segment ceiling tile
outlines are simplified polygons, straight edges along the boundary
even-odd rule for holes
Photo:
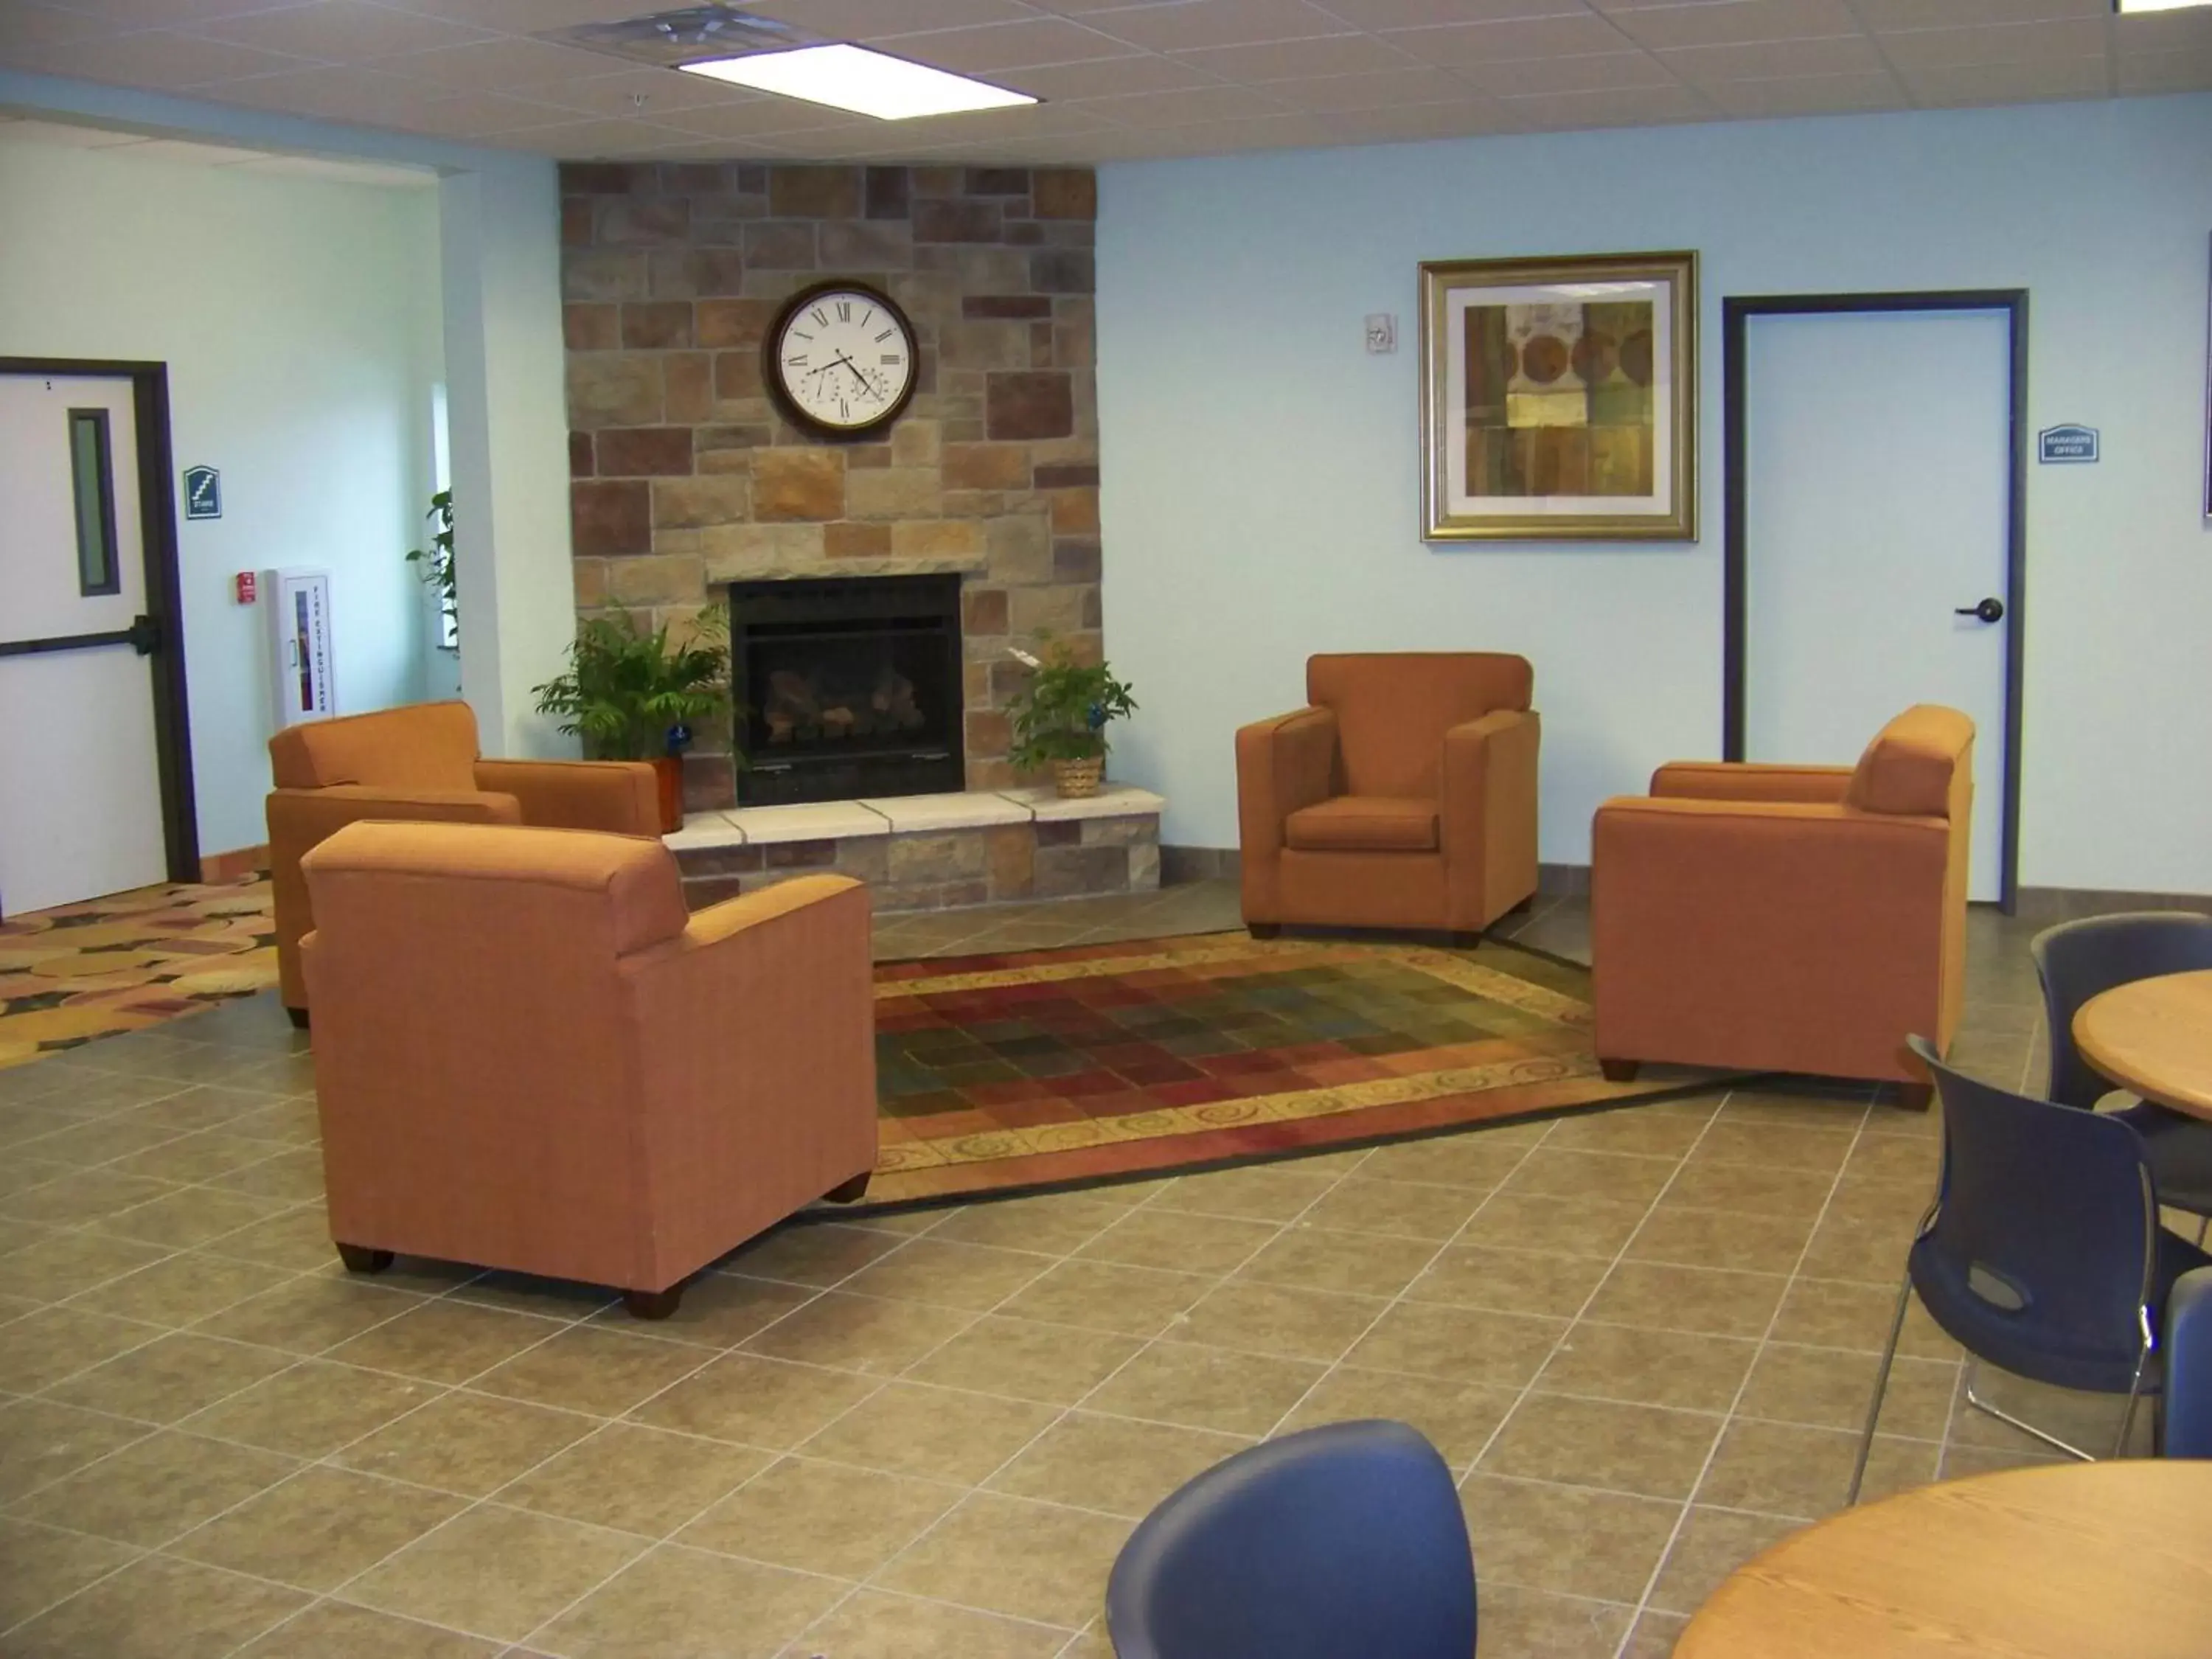
[[[2118,61],[2118,89],[2124,94],[2161,94],[2212,89],[2212,52],[2167,52],[2154,54],[2123,55]]]
[[[1855,34],[1862,32],[1845,0],[1709,0],[1708,3],[1679,4],[1613,10],[1607,15],[1638,43],[1652,48],[1675,47]]]
[[[1085,23],[1142,48],[1163,51],[1234,46],[1346,33],[1346,23],[1305,0],[1171,0],[1170,3],[1149,4],[1085,15]]]
[[[380,70],[470,93],[501,91],[519,86],[540,86],[560,80],[580,80],[605,74],[621,66],[621,59],[518,37],[502,37],[488,41],[378,59],[375,67]]]
[[[1469,101],[1410,105],[1394,110],[1365,110],[1331,114],[1326,118],[1326,125],[1340,141],[1359,143],[1423,141],[1526,131],[1524,125],[1498,101],[1478,98]]]
[[[1410,68],[1414,60],[1386,45],[1376,36],[1353,34],[1306,40],[1204,49],[1173,54],[1176,60],[1231,81],[1263,82]]]
[[[2212,9],[2193,9],[2114,17],[2112,21],[2118,51],[2138,54],[2163,51],[2212,50]]]
[[[1146,54],[1077,64],[1037,67],[1008,73],[1003,78],[1006,85],[1046,100],[1068,100],[1174,90],[1218,83],[1217,79],[1189,65],[1157,55]]]
[[[27,49],[10,55],[14,62],[44,72],[161,90],[177,89],[301,66],[301,58],[168,32],[149,31],[113,36],[102,40]]]
[[[1887,30],[1985,26],[2066,17],[2103,17],[2112,13],[2112,0],[1856,0],[1854,9],[1865,28],[1879,32]]]
[[[1949,66],[1899,70],[1908,88],[1923,103],[1953,106],[2019,101],[2022,100],[2100,95],[2108,89],[2108,69],[2102,58],[2037,63]]]
[[[1246,86],[1217,85],[1130,96],[1084,100],[1077,107],[1097,113],[1115,125],[1143,128],[1183,125],[1217,119],[1243,118],[1292,112],[1290,101]]]
[[[700,137],[735,141],[851,125],[853,118],[845,112],[790,99],[765,97],[737,103],[671,111],[659,118],[661,123]]]
[[[1473,86],[1444,70],[1431,67],[1356,75],[1329,76],[1271,83],[1267,88],[1297,108],[1322,112],[1349,112],[1425,104],[1446,104],[1476,97]]]
[[[501,94],[490,94],[447,100],[428,106],[410,119],[410,127],[455,139],[475,140],[512,131],[562,125],[597,125],[578,122],[574,112],[532,100]]]
[[[373,70],[325,65],[223,84],[220,95],[225,102],[258,109],[405,130],[411,120],[423,111],[453,100],[458,95],[451,88],[410,81]]]
[[[1355,27],[1368,30],[1383,30],[1578,13],[1586,9],[1583,0],[1322,0],[1330,14]]]
[[[1129,55],[1133,50],[1126,44],[1057,17],[1039,17],[1033,20],[975,27],[869,38],[904,56],[957,72],[977,75],[1040,65],[1063,64]]]
[[[499,33],[523,34],[568,28],[587,23],[616,21],[658,10],[674,9],[685,0],[374,0],[393,9],[471,25]],[[165,0],[139,0],[143,3],[163,3]]]
[[[1900,84],[1887,72],[1721,82],[1702,88],[1708,99],[1729,115],[1756,118],[1905,108],[1910,103]]]
[[[712,78],[665,69],[642,66],[605,76],[516,87],[515,94],[565,109],[602,118],[657,120],[669,112],[748,100],[758,95]]]
[[[1161,130],[1176,141],[1173,153],[1196,155],[1218,155],[1268,149],[1323,148],[1335,141],[1322,117],[1298,114],[1199,124]]]
[[[644,156],[686,142],[686,135],[643,121],[611,120],[576,122],[550,125],[540,125],[476,136],[482,141],[503,147],[525,149],[573,159],[609,159]]]
[[[69,9],[91,17],[114,31],[161,27],[183,28],[201,21],[258,11],[276,9],[300,3],[301,0],[65,0]]]
[[[1676,86],[1626,88],[1615,91],[1562,94],[1545,96],[1509,98],[1503,100],[1510,111],[1534,130],[1559,131],[1647,125],[1662,125],[1711,118],[1712,107],[1689,90]]]
[[[865,40],[905,33],[1035,19],[1040,9],[1020,0],[756,0],[745,9],[833,40]],[[635,10],[655,10],[654,0],[632,0]],[[684,0],[665,0],[670,7]]]
[[[2106,25],[2103,19],[2074,19],[1991,27],[1923,30],[1888,33],[1880,37],[1882,50],[1898,68],[2034,62],[2100,56],[2106,48]]]
[[[195,35],[321,61],[350,63],[408,52],[460,45],[492,37],[488,32],[474,27],[367,3],[362,0],[314,0],[313,3],[208,21],[193,27]]]
[[[1611,21],[1587,11],[1552,16],[1465,23],[1441,27],[1395,31],[1381,37],[1424,62],[1448,66],[1620,52],[1634,46]]]
[[[1862,36],[1723,45],[1666,50],[1655,54],[1668,69],[1697,85],[1725,81],[1832,76],[1883,72],[1884,60],[1871,41]]]
[[[15,49],[62,44],[75,40],[96,38],[109,32],[106,26],[81,14],[31,3],[0,6],[0,55]]]
[[[1591,92],[1628,88],[1677,85],[1677,78],[1652,56],[1635,50],[1553,58],[1462,65],[1454,72],[1491,94],[1526,95]]]

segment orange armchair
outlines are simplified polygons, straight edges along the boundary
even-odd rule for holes
[[[1656,773],[1650,797],[1611,799],[1595,816],[1591,901],[1596,1048],[1607,1077],[1629,1078],[1643,1060],[1885,1080],[1903,1085],[1909,1104],[1925,1107],[1929,1091],[1905,1053],[1905,1038],[1918,1033],[1947,1050],[1962,1005],[1974,727],[1964,714],[1923,704],[1889,722],[1853,768],[1676,763]]]
[[[374,1272],[400,1252],[618,1287],[640,1317],[672,1313],[685,1277],[817,1197],[859,1198],[876,1161],[876,1097],[869,899],[865,886],[842,876],[801,878],[687,915],[675,858],[659,842],[600,834],[512,827],[384,822],[346,825],[301,860],[318,919],[301,951],[316,1008],[314,1059],[331,1232],[349,1268]]]
[[[1540,723],[1530,705],[1534,671],[1520,656],[1474,653],[1322,654],[1308,659],[1307,708],[1240,728],[1237,745],[1243,918],[1256,937],[1272,937],[1284,924],[1450,931],[1462,944],[1534,894],[1537,878],[1537,782]]]
[[[269,740],[275,787],[266,804],[282,998],[295,1024],[307,1025],[309,992],[300,966],[298,942],[313,925],[308,890],[300,872],[301,858],[345,823],[371,819],[519,823],[658,836],[660,829],[656,778],[644,763],[501,762],[480,759],[474,713],[465,702],[447,701],[289,726]]]

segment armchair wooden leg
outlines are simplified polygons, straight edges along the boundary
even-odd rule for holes
[[[1280,924],[1253,922],[1248,924],[1248,932],[1251,938],[1259,940],[1270,940],[1279,937],[1281,931]]]
[[[394,1261],[394,1252],[337,1242],[336,1248],[344,1267],[350,1272],[367,1274],[379,1273],[389,1268]]]
[[[1451,947],[1455,949],[1471,951],[1478,949],[1483,941],[1484,934],[1479,931],[1455,930],[1450,933],[1449,938]]]
[[[857,1202],[866,1196],[870,1183],[871,1172],[863,1172],[839,1184],[828,1191],[824,1195],[828,1201],[842,1204]]]
[[[622,1295],[626,1310],[633,1317],[646,1321],[666,1320],[678,1310],[684,1287],[679,1284],[659,1291],[626,1290]]]
[[[1632,1060],[1601,1059],[1599,1062],[1602,1077],[1609,1082],[1626,1083],[1634,1081],[1638,1074],[1641,1063]]]
[[[310,1029],[310,1011],[305,1008],[293,1007],[287,1006],[286,1012],[295,1029],[304,1030]]]
[[[1910,1111],[1924,1113],[1930,1109],[1934,1091],[1932,1084],[1925,1083],[1901,1083],[1898,1085],[1899,1109]]]

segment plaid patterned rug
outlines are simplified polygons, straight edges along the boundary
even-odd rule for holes
[[[156,886],[21,916],[0,924],[0,1069],[98,1037],[149,1025],[276,984],[276,970],[270,888],[265,877],[220,884]]]
[[[1240,932],[998,956],[880,964],[876,984],[881,1152],[869,1205],[934,1200],[1120,1176],[1155,1176],[1212,1164],[1682,1091],[1717,1081],[1717,1074],[1654,1067],[1635,1084],[1604,1081],[1590,1043],[1587,970],[1502,945],[1468,952],[1407,945],[1304,940],[1255,941]]]

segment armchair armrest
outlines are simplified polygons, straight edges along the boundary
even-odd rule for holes
[[[1820,804],[1840,804],[1854,772],[1852,768],[1740,763],[1676,762],[1662,765],[1654,773],[1650,791],[1653,797],[1747,801],[1790,801]]]
[[[1498,710],[1446,731],[1442,766],[1441,832],[1455,931],[1479,930],[1536,890],[1538,854],[1538,788],[1540,718],[1534,710]]]
[[[1333,710],[1311,706],[1240,727],[1235,736],[1243,915],[1248,923],[1268,924],[1280,921],[1279,861],[1285,847],[1285,821],[1291,812],[1325,800],[1334,791],[1338,751],[1338,723]]]
[[[598,830],[657,838],[660,832],[656,779],[652,766],[641,762],[567,762],[477,760],[474,773],[480,788],[511,794],[520,805],[523,821],[534,826]]]

